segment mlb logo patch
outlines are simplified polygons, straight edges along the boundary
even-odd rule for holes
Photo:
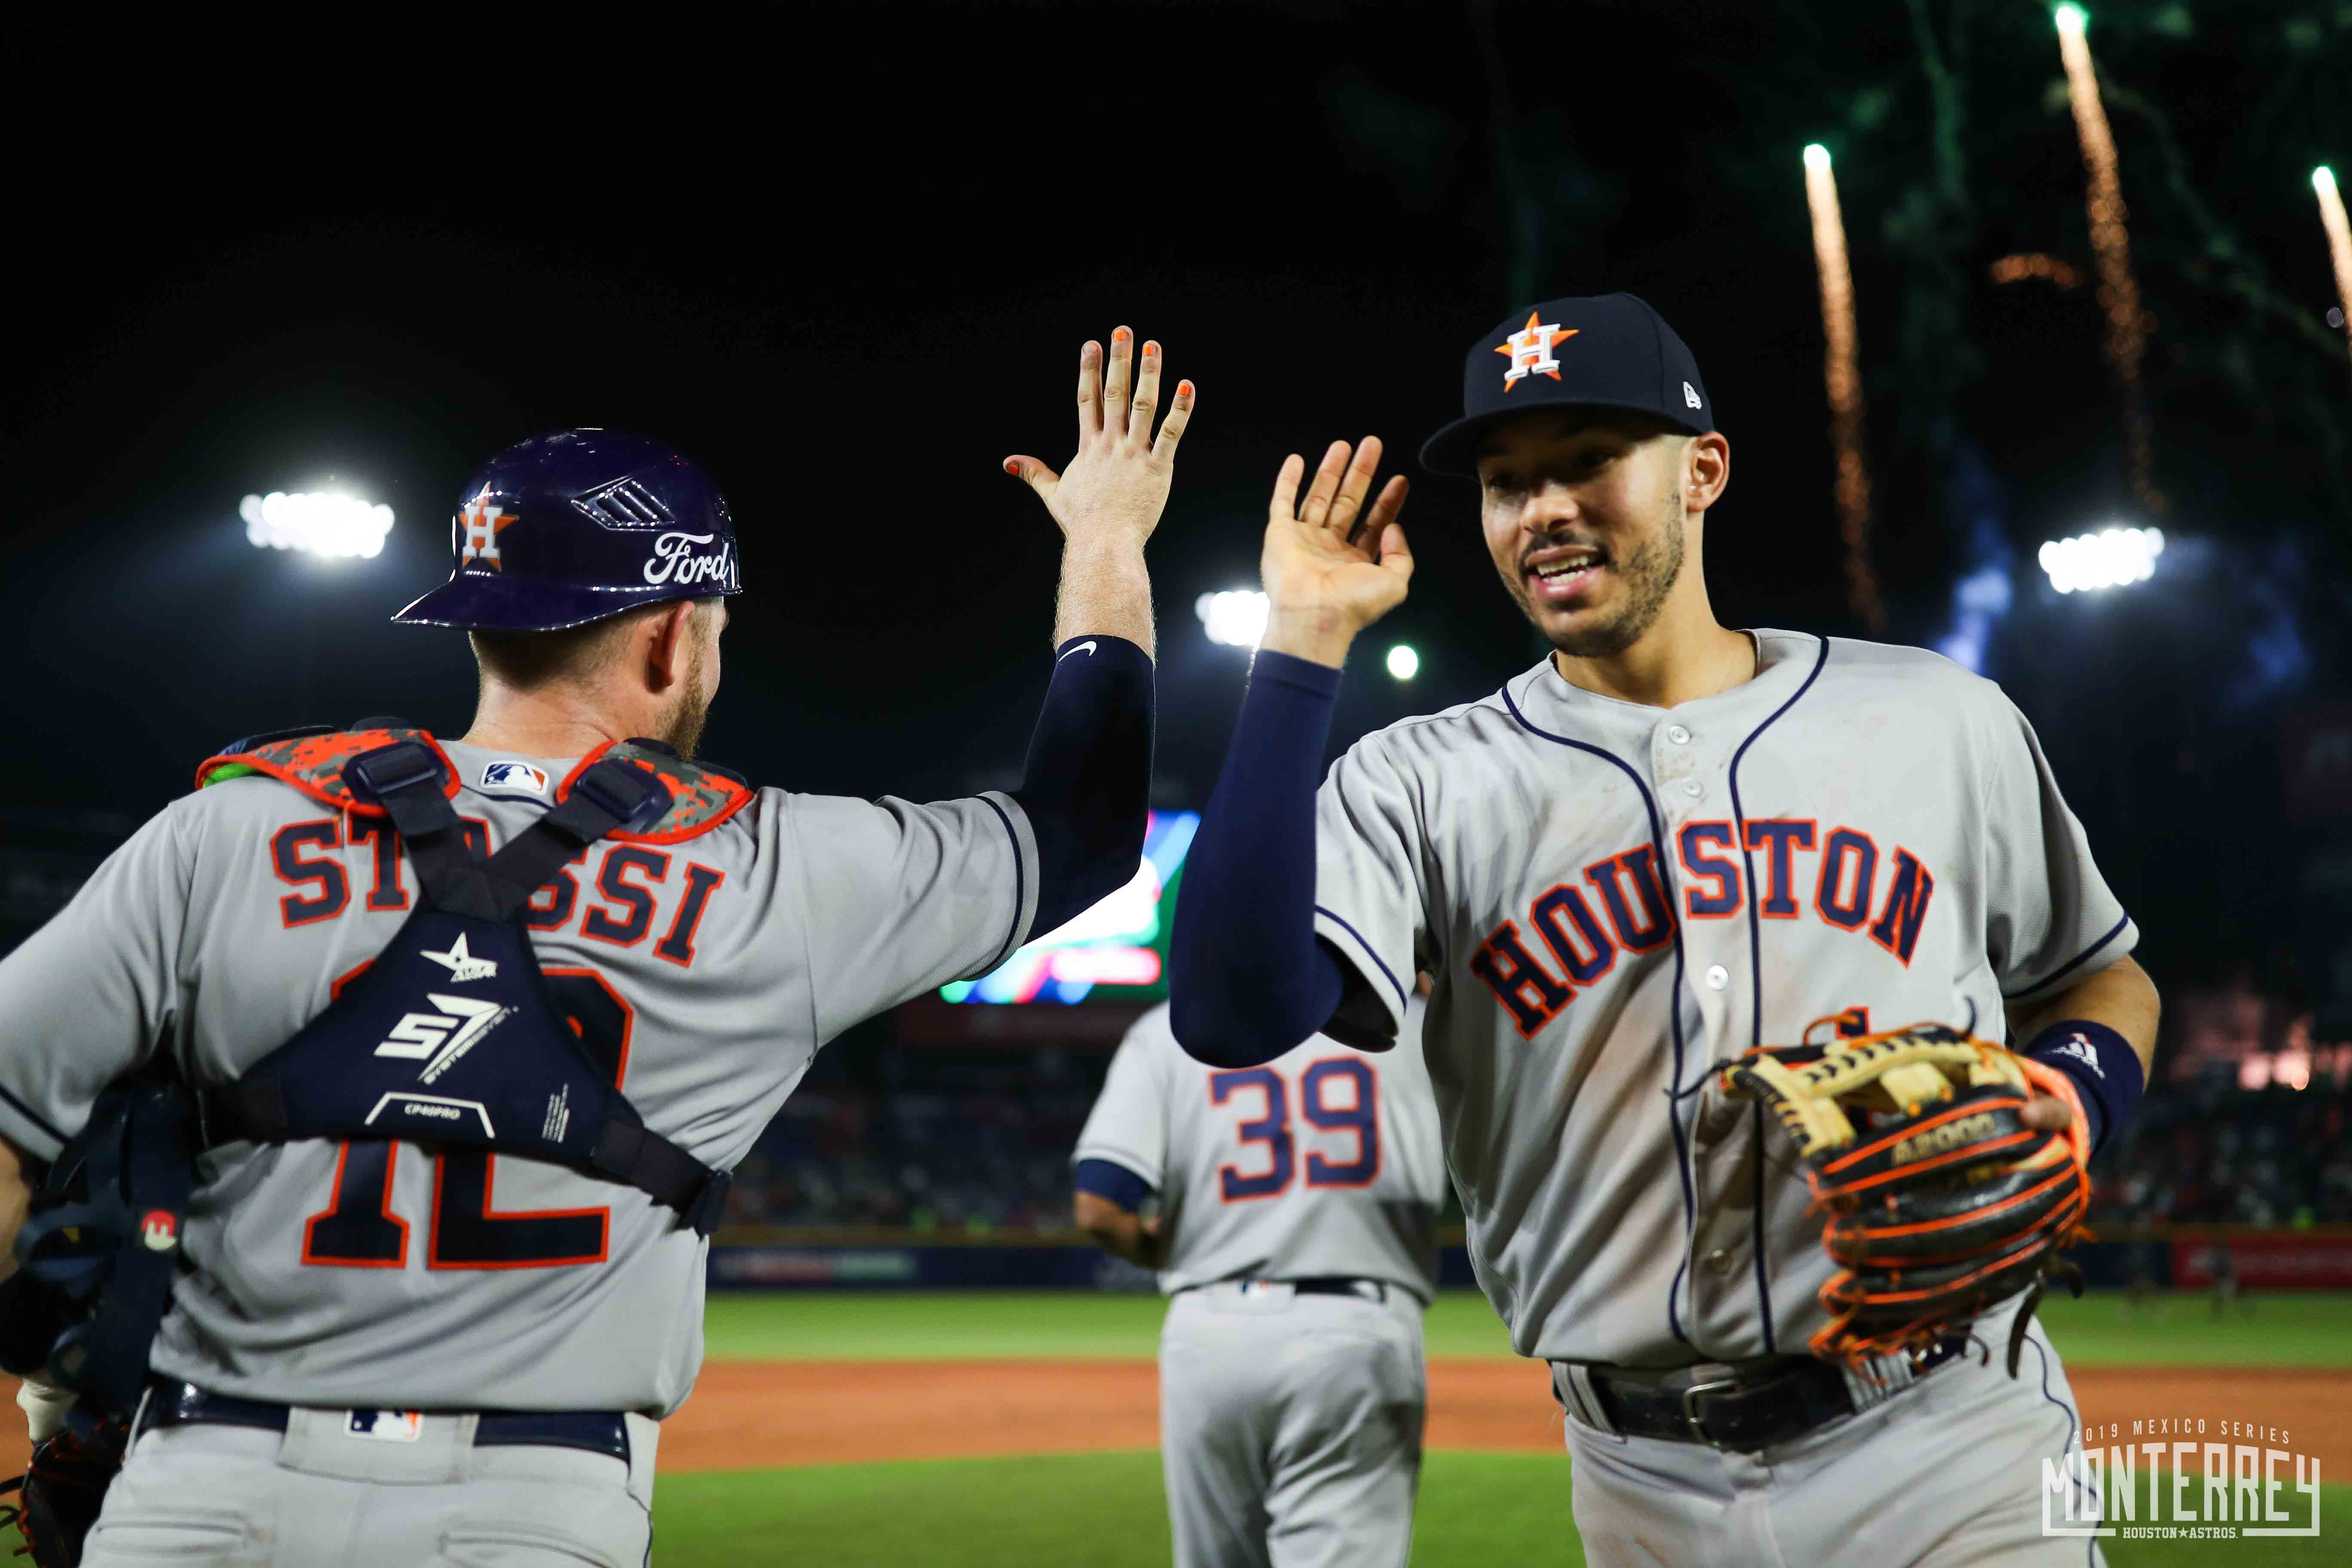
[[[482,787],[515,789],[544,795],[549,784],[545,772],[523,761],[499,760],[486,763],[482,776]]]
[[[422,1431],[422,1412],[354,1409],[347,1413],[346,1434],[355,1437],[381,1441],[414,1443],[419,1440]]]

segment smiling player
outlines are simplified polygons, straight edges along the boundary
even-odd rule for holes
[[[1849,1353],[1822,1296],[1833,1271],[1789,1133],[1719,1086],[1714,1068],[1750,1051],[1937,1020],[2010,1035],[2061,1094],[2016,1099],[2027,1140],[2074,1125],[2095,1143],[2136,1105],[2158,1018],[2155,988],[2127,956],[2137,933],[2104,883],[2025,720],[1992,684],[1917,649],[1718,624],[1703,575],[1703,539],[1730,479],[1730,450],[1689,349],[1644,301],[1617,295],[1549,301],[1501,323],[1465,356],[1465,414],[1423,447],[1426,467],[1478,477],[1484,539],[1508,595],[1552,651],[1492,696],[1365,737],[1314,787],[1342,663],[1356,634],[1403,599],[1410,576],[1400,477],[1370,498],[1380,444],[1331,447],[1300,504],[1298,458],[1278,478],[1261,560],[1271,616],[1225,766],[1190,859],[1171,947],[1172,1026],[1188,1051],[1229,1068],[1273,1057],[1316,1029],[1373,1051],[1394,1039],[1416,968],[1434,976],[1423,1040],[1479,1278],[1523,1353],[1549,1361],[1568,1420],[1577,1528],[1594,1563],[2084,1562],[2089,1543],[2041,1533],[2041,1460],[2061,1460],[2077,1424],[2063,1374],[2039,1328],[1990,1289],[1905,1354]],[[1996,1349],[2013,1334],[2023,1373],[2012,1380]]]

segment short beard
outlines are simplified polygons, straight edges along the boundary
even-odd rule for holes
[[[661,720],[659,738],[683,760],[693,760],[707,720],[709,703],[698,662],[682,684],[673,705]]]
[[[1570,633],[1548,633],[1558,652],[1575,658],[1610,658],[1622,653],[1643,638],[1655,623],[1678,579],[1685,554],[1685,520],[1677,495],[1660,531],[1631,552],[1615,569],[1621,574],[1628,594],[1622,607],[1613,618]]]

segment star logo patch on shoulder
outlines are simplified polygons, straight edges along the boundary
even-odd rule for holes
[[[1532,373],[1543,374],[1559,382],[1559,362],[1549,351],[1567,339],[1577,334],[1579,329],[1561,330],[1557,323],[1540,323],[1538,312],[1532,311],[1523,331],[1507,336],[1505,342],[1493,351],[1509,357],[1510,365],[1504,374],[1505,391],[1509,392],[1515,384]]]

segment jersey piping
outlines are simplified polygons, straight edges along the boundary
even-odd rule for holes
[[[1751,939],[1751,1047],[1761,1047],[1762,998],[1761,994],[1760,921],[1752,854],[1746,834],[1746,821],[1738,786],[1738,769],[1746,752],[1755,741],[1805,695],[1825,667],[1831,641],[1822,637],[1813,667],[1795,692],[1750,732],[1735,751],[1727,771],[1735,833],[1741,853],[1748,890],[1747,910]],[[1762,1122],[1760,1103],[1752,1107],[1756,1155],[1755,1179],[1751,1184],[1752,1265],[1767,1353],[1777,1353],[1776,1331],[1767,1279],[1761,1177]]]
[[[1023,868],[1019,838],[1003,809],[993,800],[982,795],[980,799],[990,807],[1003,826],[1013,850],[1014,888],[1013,912],[1006,941],[996,955],[982,973],[985,974],[1003,963],[1019,946],[1024,910],[1026,907],[1025,877]]]
[[[1408,1004],[1406,988],[1360,931],[1346,920],[1326,907],[1318,904],[1314,906],[1315,913],[1327,917],[1348,932],[1397,992],[1401,1008]]]
[[[1672,923],[1675,954],[1673,1005],[1669,1008],[1673,1047],[1671,1086],[1666,1093],[1670,1126],[1674,1138],[1685,1225],[1685,1240],[1666,1303],[1670,1332],[1679,1342],[1692,1344],[1679,1321],[1678,1300],[1695,1236],[1696,1200],[1686,1140],[1680,1118],[1681,1088],[1685,1049],[1681,1016],[1685,972],[1683,924],[1679,910],[1675,910]],[[1658,808],[1646,782],[1632,765],[1601,747],[1543,731],[1526,718],[1506,686],[1499,693],[1513,719],[1531,734],[1601,758],[1623,771],[1641,795],[1651,828],[1653,847],[1663,877],[1668,865]]]
[[[2131,922],[2127,911],[2112,928],[2074,957],[2032,984],[2013,993],[2004,993],[2005,999],[2015,999],[2046,988],[2062,977],[2084,963],[2116,939]]]

